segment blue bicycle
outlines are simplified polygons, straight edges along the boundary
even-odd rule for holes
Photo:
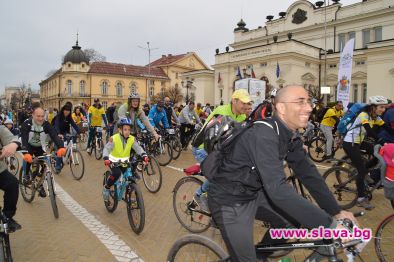
[[[133,231],[137,234],[141,233],[144,227],[145,221],[145,211],[143,198],[142,193],[137,183],[135,174],[137,174],[138,159],[134,157],[130,160],[129,158],[125,158],[115,159],[110,157],[111,167],[122,167],[127,168],[117,181],[110,189],[110,197],[109,201],[104,201],[105,206],[108,212],[113,213],[116,209],[120,200],[124,200],[127,206],[127,211],[129,223]],[[108,178],[112,173],[109,171],[104,172],[103,185],[105,184]]]

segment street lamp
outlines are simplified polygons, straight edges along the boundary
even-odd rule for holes
[[[191,88],[193,84],[193,79],[189,79],[189,77],[186,77],[186,81],[182,80],[181,83],[182,87],[185,88],[186,88],[186,104],[188,104],[189,100],[189,91],[188,93],[189,88]]]

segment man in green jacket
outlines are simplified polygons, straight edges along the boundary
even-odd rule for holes
[[[204,126],[201,132],[203,132],[205,127],[214,116],[218,115],[229,116],[237,122],[241,122],[245,120],[247,116],[245,114],[248,108],[248,105],[251,101],[250,97],[248,93],[245,89],[239,89],[234,91],[232,95],[232,101],[228,104],[217,107],[207,118]],[[208,202],[206,193],[209,185],[208,180],[205,180],[203,184],[196,192],[194,196],[194,200],[195,200],[202,210],[208,211]],[[207,154],[203,147],[203,143],[197,147],[192,147],[192,153],[199,164],[206,158]]]

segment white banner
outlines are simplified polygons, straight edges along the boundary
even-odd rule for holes
[[[354,38],[351,38],[346,44],[341,54],[338,74],[337,95],[337,101],[342,101],[345,110],[350,100],[350,90],[351,84],[352,66],[353,52],[354,44]]]

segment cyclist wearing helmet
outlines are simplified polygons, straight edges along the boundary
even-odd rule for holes
[[[102,194],[105,201],[109,200],[110,193],[110,189],[114,183],[118,180],[121,175],[126,169],[128,167],[111,167],[109,158],[114,159],[129,159],[134,152],[142,157],[144,161],[144,165],[149,163],[149,159],[147,155],[143,149],[131,134],[132,122],[127,118],[121,118],[118,123],[118,133],[110,137],[108,142],[105,146],[103,152],[103,157],[105,165],[110,167],[111,171],[111,174],[108,178],[103,188]]]
[[[5,120],[4,124],[10,131],[14,136],[19,136],[20,134],[20,133],[19,129],[14,127],[14,123],[13,123],[12,119],[7,118],[9,119]]]
[[[128,118],[130,119],[132,124],[131,129],[132,127],[131,133],[132,135],[136,135],[138,130],[137,119],[140,119],[145,127],[153,134],[156,140],[158,140],[159,136],[152,125],[150,123],[148,118],[145,114],[144,111],[139,108],[140,106],[140,96],[136,93],[132,93],[128,98],[128,102],[119,107],[118,114],[119,119],[124,118]]]
[[[94,103],[93,105],[89,107],[88,114],[89,132],[88,142],[87,147],[87,151],[90,155],[92,149],[91,148],[91,144],[93,140],[94,134],[95,136],[96,127],[101,127],[102,125],[103,120],[107,129],[108,129],[108,124],[104,108],[100,105],[98,97],[94,99]]]
[[[371,96],[369,100],[368,104],[356,118],[344,137],[343,148],[345,152],[349,157],[356,168],[358,172],[358,176],[356,180],[356,183],[358,195],[358,205],[368,210],[375,208],[370,204],[366,193],[366,189],[364,181],[368,172],[360,151],[360,146],[366,136],[376,139],[379,144],[382,140],[378,138],[376,129],[384,125],[383,121],[380,117],[383,113],[388,102],[386,98],[381,96]]]
[[[164,126],[164,129],[166,129],[170,128],[168,121],[167,115],[165,110],[164,109],[164,102],[161,100],[159,100],[156,105],[153,105],[149,113],[148,118],[152,126],[157,129],[162,129]]]

